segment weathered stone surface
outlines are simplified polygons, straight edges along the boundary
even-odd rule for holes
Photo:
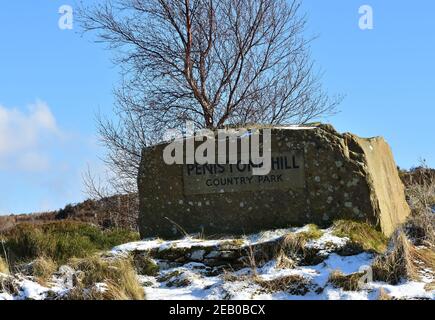
[[[190,233],[203,232],[207,235],[226,234],[245,234],[268,229],[302,225],[308,223],[327,225],[337,219],[351,219],[368,222],[378,227],[387,235],[391,234],[396,226],[405,220],[410,211],[405,199],[404,192],[390,148],[382,138],[363,139],[351,134],[340,134],[327,124],[302,128],[272,127],[272,157],[285,166],[277,165],[266,178],[255,177],[249,182],[250,173],[236,171],[228,175],[229,169],[225,169],[223,174],[198,171],[185,165],[166,165],[163,160],[163,150],[166,145],[158,145],[144,150],[138,178],[140,202],[140,232],[143,237],[156,236],[172,238],[181,236],[181,229]],[[227,181],[219,178],[232,178],[231,184]],[[218,185],[212,184],[215,179]]]

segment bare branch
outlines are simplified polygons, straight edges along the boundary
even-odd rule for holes
[[[298,124],[305,123],[334,112],[342,98],[328,96],[322,87],[309,53],[310,39],[305,38],[306,16],[301,13],[301,4],[299,0],[105,0],[100,4],[81,7],[78,13],[83,30],[95,32],[99,40],[118,53],[114,61],[122,68],[123,82],[116,91],[116,121],[99,118],[98,123],[103,144],[108,147],[107,165],[118,176],[117,180],[135,184],[142,148],[159,141],[165,129],[181,127],[186,121],[192,121],[200,128],[216,128],[228,125],[243,125],[249,123],[276,124]]]

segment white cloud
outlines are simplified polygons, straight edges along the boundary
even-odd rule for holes
[[[50,162],[47,156],[36,152],[30,152],[24,153],[18,157],[16,165],[18,170],[31,171],[44,171],[49,169],[50,163]]]
[[[16,108],[8,108],[0,105],[0,169],[10,170],[15,169],[27,171],[42,171],[48,169],[49,165],[49,161],[47,156],[43,154],[43,145],[53,139],[59,139],[61,135],[55,119],[48,105],[45,102],[37,100],[34,104],[29,105],[25,111],[20,110]]]

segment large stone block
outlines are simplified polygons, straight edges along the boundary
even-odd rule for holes
[[[182,230],[189,233],[203,232],[206,236],[222,234],[245,234],[273,228],[281,228],[312,223],[325,226],[337,219],[351,219],[371,223],[389,236],[399,224],[404,222],[410,211],[405,199],[404,188],[400,180],[391,150],[387,143],[380,137],[364,139],[348,133],[339,134],[328,124],[308,127],[272,127],[272,171],[266,176],[255,176],[242,165],[201,166],[189,165],[166,165],[163,160],[164,144],[144,149],[138,177],[140,204],[140,230],[142,237],[159,236],[165,238],[174,238],[182,235]]]

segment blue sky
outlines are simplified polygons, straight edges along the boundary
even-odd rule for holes
[[[112,90],[119,79],[117,68],[111,63],[111,54],[103,49],[102,45],[93,43],[90,35],[81,36],[77,24],[72,31],[58,29],[59,7],[65,4],[74,7],[74,0],[17,0],[0,2],[0,194],[0,214],[30,212],[61,208],[66,204],[81,201],[84,197],[81,176],[88,164],[98,172],[102,167],[99,157],[105,151],[99,146],[93,117],[97,111],[110,114],[113,101]],[[435,166],[434,140],[435,96],[435,39],[433,35],[435,28],[435,2],[418,0],[412,3],[402,0],[393,1],[377,0],[305,0],[303,6],[309,17],[308,33],[320,36],[312,45],[313,56],[324,73],[324,83],[329,92],[346,94],[338,115],[327,119],[340,131],[350,131],[362,136],[383,135],[392,147],[397,163],[403,167],[410,167],[418,163],[420,158],[426,159],[429,165]],[[359,30],[359,7],[365,4],[371,5],[374,11],[374,30]]]

